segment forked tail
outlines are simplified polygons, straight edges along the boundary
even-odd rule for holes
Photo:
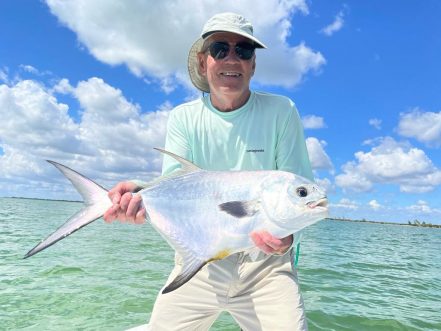
[[[77,172],[63,165],[53,161],[47,160],[68,178],[83,198],[84,202],[84,207],[70,218],[59,228],[45,239],[29,251],[23,258],[27,258],[43,250],[68,236],[74,232],[100,218],[104,213],[112,204],[112,203],[107,194],[107,190],[93,181]]]

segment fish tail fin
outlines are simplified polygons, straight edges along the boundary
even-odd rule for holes
[[[71,182],[78,192],[82,197],[85,205],[89,206],[93,205],[102,201],[105,196],[108,200],[107,196],[108,190],[103,187],[95,182],[76,171],[68,167],[54,161],[46,160],[54,166]]]
[[[60,227],[54,232],[29,251],[23,258],[27,258],[43,250],[68,236],[74,232],[98,219],[103,216],[104,213],[112,204],[108,196],[108,191],[103,187],[72,169],[56,162],[47,160],[67,177],[83,198],[85,206],[70,218]]]

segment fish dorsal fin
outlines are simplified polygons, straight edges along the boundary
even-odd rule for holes
[[[202,261],[198,259],[192,258],[188,258],[183,260],[184,262],[180,274],[175,277],[174,280],[163,289],[162,294],[168,293],[177,289],[183,285],[191,279],[208,261]]]
[[[180,163],[181,166],[182,167],[166,175],[163,175],[151,181],[141,184],[142,189],[148,189],[153,187],[164,181],[184,175],[198,171],[202,171],[202,169],[195,165],[191,162],[175,154],[159,148],[153,148],[159,151],[174,158]]]
[[[249,217],[253,216],[260,210],[261,206],[260,200],[256,199],[248,201],[230,201],[223,203],[219,205],[220,210],[234,217],[238,218]]]
[[[191,162],[175,154],[165,150],[158,148],[153,148],[155,149],[167,155],[168,155],[176,160],[181,164],[181,168],[182,172],[189,173],[201,170],[201,168],[200,168]]]

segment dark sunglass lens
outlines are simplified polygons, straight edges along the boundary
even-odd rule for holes
[[[215,42],[211,44],[209,48],[211,56],[216,59],[222,59],[226,57],[229,51],[229,46],[227,43],[221,42]]]
[[[229,44],[225,42],[213,42],[209,47],[210,54],[213,58],[218,60],[223,59],[228,55],[230,48]],[[242,42],[235,45],[235,52],[238,57],[243,60],[247,60],[251,59],[254,53],[255,49],[255,45],[247,42]]]
[[[240,58],[244,60],[248,60],[252,58],[253,55],[255,50],[255,46],[253,44],[247,43],[238,43],[235,48],[236,53],[238,56]]]

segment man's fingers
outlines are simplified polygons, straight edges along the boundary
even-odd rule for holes
[[[263,242],[260,236],[257,232],[253,232],[249,234],[251,235],[250,236],[253,241],[257,247],[258,246],[259,246],[263,244]]]
[[[117,204],[120,203],[121,198],[121,194],[118,192],[113,192],[111,195],[109,192],[109,197],[111,200],[113,204]]]
[[[273,236],[269,233],[265,231],[262,231],[260,234],[263,242],[274,250],[279,250],[283,245],[283,241]]]
[[[257,247],[265,253],[267,254],[271,254],[273,250],[272,248],[267,245],[266,245],[261,236],[258,232],[254,232],[249,235]]]
[[[275,237],[266,231],[255,231],[257,232],[252,232],[250,235],[256,246],[267,254],[271,254],[278,253],[287,247],[282,240]]]
[[[265,244],[272,248],[277,249],[283,244],[281,240],[271,235],[269,232],[265,231],[256,231],[251,234],[252,238],[260,244]]]
[[[254,242],[257,247],[262,250],[266,253],[270,248],[264,241],[260,233],[258,232],[252,232],[250,235],[251,238]]]
[[[119,184],[118,184],[108,192],[108,195],[113,204],[117,204],[120,202],[122,191],[122,187],[121,183]]]
[[[135,183],[129,182],[120,182],[113,188],[108,192],[108,195],[112,202],[112,203],[116,204],[120,203],[120,201],[123,195],[128,192],[133,192],[137,187]]]
[[[137,224],[141,224],[145,223],[145,220],[146,212],[144,208],[140,208],[142,209],[139,209],[136,215],[135,222]]]
[[[127,212],[128,207],[133,196],[132,193],[128,192],[124,194],[123,194],[120,201],[120,211],[126,214]]]
[[[132,223],[141,224],[145,222],[146,211],[142,206],[142,199],[140,195],[131,193],[137,188],[136,183],[128,182],[120,182],[107,193],[114,205],[106,211],[103,216],[104,220],[108,223],[118,220],[122,223]]]
[[[130,200],[129,201],[126,212],[126,216],[129,220],[133,220],[134,222],[137,213],[140,208],[140,207],[142,200],[140,195],[134,194],[136,195],[132,195]],[[125,197],[124,195],[123,198]]]
[[[118,214],[119,206],[120,205],[113,205],[104,213],[103,217],[105,221],[105,222],[110,223],[116,219]]]

